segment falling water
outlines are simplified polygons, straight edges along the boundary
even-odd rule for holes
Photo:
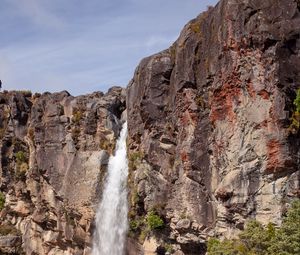
[[[101,202],[97,210],[96,217],[96,230],[94,234],[93,248],[92,253],[94,255],[122,255],[124,252],[124,248],[125,238],[128,226],[127,217],[128,210],[127,197],[127,191],[126,186],[128,173],[128,169],[126,149],[127,123],[124,123],[121,133],[116,146],[115,155],[110,156],[108,167],[108,175],[105,183]]]

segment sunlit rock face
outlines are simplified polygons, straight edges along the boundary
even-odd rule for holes
[[[293,101],[300,86],[300,4],[292,0],[253,1],[243,0],[224,0],[187,24],[176,42],[168,49],[141,61],[127,90],[127,105],[129,136],[130,183],[132,187],[131,200],[131,216],[133,221],[146,215],[147,211],[156,210],[165,220],[167,226],[163,232],[157,235],[157,248],[163,247],[166,243],[174,243],[173,248],[180,254],[200,254],[204,247],[203,242],[208,236],[217,235],[232,237],[242,229],[247,218],[255,218],[264,223],[271,221],[279,224],[288,202],[299,195],[299,131],[292,131],[290,127],[292,114],[294,110]],[[140,236],[139,232],[132,235]],[[146,240],[144,245],[150,242]]]
[[[91,248],[94,216],[97,204],[101,196],[102,182],[105,175],[109,156],[112,152],[121,128],[121,119],[122,113],[125,109],[125,89],[116,87],[109,90],[108,94],[98,93],[76,97],[71,96],[67,92],[36,94],[32,96],[27,92],[9,92],[0,94],[1,163],[0,168],[1,174],[0,185],[1,191],[5,196],[5,207],[1,212],[0,232],[9,226],[16,237],[10,240],[1,238],[0,247],[2,252],[9,251],[9,245],[23,251],[27,254],[90,254]],[[23,247],[20,242],[18,236],[22,237]]]
[[[91,254],[92,238],[96,206],[99,202],[109,157],[113,151],[124,120],[128,118],[128,138],[127,143],[129,167],[128,187],[129,191],[129,230],[126,251],[129,255],[154,254],[198,255],[206,252],[205,242],[209,236],[234,237],[249,219],[254,218],[264,223],[271,221],[279,225],[288,203],[300,194],[299,185],[299,159],[300,138],[299,131],[291,127],[291,119],[294,109],[293,102],[300,84],[300,1],[288,0],[223,0],[214,8],[210,8],[185,26],[178,39],[169,49],[142,60],[126,90],[115,87],[105,93],[95,93],[74,98],[66,92],[37,94],[32,96],[29,92],[6,92],[0,94],[0,208],[5,196],[5,203],[0,215],[0,253],[53,254],[63,255],[72,254]],[[149,231],[149,226],[155,227],[160,220],[164,220],[163,227]]]

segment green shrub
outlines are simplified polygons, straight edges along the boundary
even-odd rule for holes
[[[129,170],[135,171],[137,168],[137,166],[144,157],[144,156],[143,152],[139,151],[135,152],[133,152],[129,154],[128,159],[129,157],[128,164]]]
[[[18,151],[15,155],[16,159],[18,164],[20,164],[27,161],[27,159],[25,153],[22,151]]]
[[[167,243],[165,243],[163,244],[163,248],[164,248],[166,252],[170,253],[170,254],[174,252],[174,250],[171,244]]]
[[[152,230],[162,228],[164,227],[164,222],[160,217],[160,216],[156,214],[152,211],[148,213],[146,219],[147,226],[148,226],[150,230]]]
[[[79,124],[79,123],[83,116],[83,112],[80,110],[75,110],[73,114],[73,115],[72,119],[73,123],[78,124]]]
[[[26,179],[26,172],[28,171],[29,167],[27,162],[28,160],[27,156],[24,151],[19,151],[15,154],[16,160],[16,170],[15,175],[18,180],[25,181]]]
[[[130,153],[129,158],[130,161],[136,161],[142,159],[144,156],[142,152],[138,151],[136,152]]]
[[[282,254],[287,255],[296,254],[300,254],[300,200],[296,200],[291,206],[287,213],[287,216],[283,220],[282,226],[276,231],[275,236],[272,240],[271,246],[269,248],[270,254]]]
[[[141,227],[142,223],[141,221],[137,220],[130,220],[129,225],[130,232],[131,231],[135,232],[136,231]]]
[[[296,108],[292,115],[291,121],[292,121],[290,125],[289,130],[294,134],[295,134],[299,131],[300,127],[300,89],[298,89],[297,92],[296,98],[294,100],[293,104],[294,104]]]
[[[227,240],[221,241],[212,237],[207,243],[208,255],[259,255],[296,255],[300,254],[300,200],[297,200],[292,203],[291,207],[288,211],[287,216],[283,220],[282,226],[280,228],[276,229],[273,224],[269,224],[265,227],[257,221],[250,221],[247,225],[245,230],[239,235],[239,239],[233,240]]]
[[[239,235],[240,239],[247,249],[246,250],[250,251],[256,254],[267,254],[266,252],[267,248],[271,245],[272,239],[274,238],[275,234],[275,228],[273,224],[269,223],[267,227],[263,227],[263,225],[262,224],[258,222],[253,220],[248,223],[245,230]]]
[[[208,252],[209,255],[235,255],[233,254],[239,255],[246,254],[248,253],[245,253],[246,248],[245,247],[242,243],[237,240],[230,240],[226,239],[223,241],[221,241],[215,238],[210,238],[207,244]]]
[[[5,202],[5,196],[1,191],[0,193],[0,211],[4,208]]]
[[[300,113],[300,88],[299,90],[298,88],[296,97],[294,101],[294,105],[296,106],[296,111]]]

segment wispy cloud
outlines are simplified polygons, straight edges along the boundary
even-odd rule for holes
[[[77,0],[4,0],[0,10],[0,21],[3,25],[0,29],[0,34],[5,35],[0,42],[0,77],[3,81],[6,89],[30,89],[34,91],[47,91],[68,90],[73,94],[87,93],[96,90],[105,90],[112,85],[121,85],[126,86],[133,74],[135,67],[142,58],[166,48],[174,41],[185,23],[196,16],[210,4],[216,4],[216,0],[199,1],[195,0],[184,1],[180,0],[145,0],[141,1],[133,0],[91,0],[87,1]]]
[[[4,0],[8,3],[14,8],[18,11],[19,15],[23,15],[27,17],[29,19],[35,24],[39,26],[53,28],[58,29],[62,29],[65,25],[62,19],[61,19],[54,13],[49,10],[45,5],[46,1],[40,0]]]

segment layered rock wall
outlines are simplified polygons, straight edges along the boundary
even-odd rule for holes
[[[172,243],[174,248],[185,254],[200,254],[204,240],[211,235],[232,237],[243,227],[248,218],[254,218],[264,223],[271,221],[279,225],[288,202],[299,195],[299,170],[300,146],[299,131],[291,128],[291,118],[295,109],[293,103],[300,85],[300,1],[288,0],[269,0],[265,1],[253,0],[222,0],[215,8],[211,8],[186,25],[177,41],[168,49],[141,61],[127,90],[127,104],[129,131],[129,151],[131,163],[131,221],[144,218],[148,211],[155,211],[165,220],[166,226],[163,234],[155,234],[159,245],[164,246],[164,243]],[[140,235],[144,230],[135,229],[133,234]]]
[[[73,97],[66,92],[52,94],[48,93],[31,95],[27,92],[8,92],[0,94],[0,134],[1,138],[0,183],[1,194],[5,195],[5,204],[1,214],[0,235],[7,234],[1,238],[0,249],[4,252],[9,248],[11,252],[22,251],[26,254],[90,254],[95,209],[101,195],[101,186],[106,170],[109,155],[113,150],[116,138],[120,131],[122,113],[125,109],[125,90],[121,88],[113,88],[105,95],[99,92],[84,96]],[[7,239],[22,237],[22,243],[8,243]]]
[[[293,103],[300,85],[300,4],[298,0],[223,0],[214,8],[210,8],[185,26],[178,39],[169,49],[141,60],[127,89],[128,145],[130,174],[128,184],[130,193],[129,232],[127,254],[205,254],[205,241],[211,236],[231,237],[236,235],[248,219],[254,218],[265,224],[271,221],[279,225],[290,201],[300,195],[299,184],[300,133],[297,126],[291,119],[295,111]],[[37,94],[33,95],[27,92],[6,92],[0,94],[0,218],[0,253],[9,254],[90,254],[95,208],[101,196],[101,188],[109,155],[112,151],[126,113],[125,108],[125,89],[113,88],[107,94],[95,93],[85,96],[73,97],[66,92]]]

